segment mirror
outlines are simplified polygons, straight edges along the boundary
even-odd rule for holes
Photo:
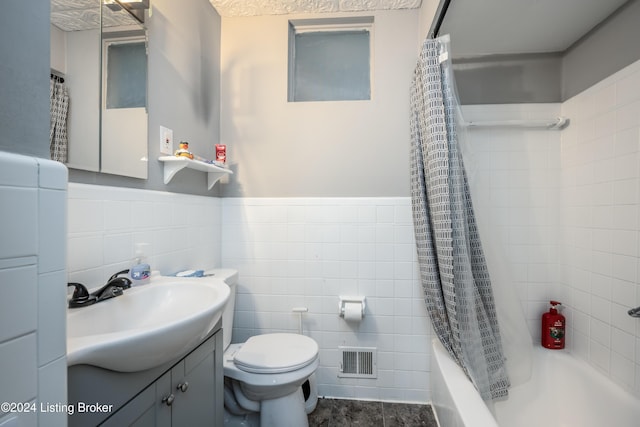
[[[101,172],[143,179],[147,179],[147,139],[147,43],[145,28],[118,4],[104,2],[102,9],[102,59],[101,146]]]
[[[582,38],[625,4],[628,0],[535,0],[442,0],[430,31],[431,35],[450,35],[454,67],[461,103],[469,104],[524,102],[557,102],[571,95],[563,85],[563,61],[568,53]]]
[[[131,9],[137,18],[127,11],[130,2],[110,0],[51,0],[51,64],[52,74],[64,79],[65,90],[68,95],[66,138],[67,151],[66,164],[69,168],[106,173],[143,179],[147,178],[147,150],[148,146],[146,95],[146,31],[138,19],[144,16],[144,9],[149,5],[141,2],[137,9]]]

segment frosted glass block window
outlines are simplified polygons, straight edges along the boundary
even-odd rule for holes
[[[289,93],[288,100],[293,102],[316,101],[365,100],[371,99],[371,35],[373,17],[359,17],[348,19],[337,18],[318,20],[302,20],[290,21],[289,52]]]
[[[134,42],[112,42],[106,44],[106,109],[145,107],[147,94],[147,66],[146,45],[144,41]]]

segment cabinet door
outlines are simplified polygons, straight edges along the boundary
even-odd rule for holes
[[[155,382],[155,405],[156,427],[171,427],[171,417],[175,394],[171,386],[171,373],[169,370]]]
[[[222,349],[222,332],[220,331],[203,343],[172,368],[147,387],[100,425],[107,427],[133,426],[138,427],[172,427],[223,426],[223,382]]]
[[[100,425],[104,427],[121,427],[125,426],[136,427],[169,427],[171,424],[171,407],[161,400],[171,393],[170,373],[166,373],[155,382],[150,385]]]
[[[190,354],[180,363],[175,366],[171,371],[172,386],[173,392],[176,396],[172,409],[172,420],[174,426],[211,426],[216,425],[216,407],[214,403],[216,395],[215,352],[215,339],[209,339]]]

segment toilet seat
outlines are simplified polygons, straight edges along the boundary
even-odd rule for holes
[[[318,358],[318,345],[314,340],[303,335],[284,333],[273,333],[250,337],[233,356],[234,364],[242,371],[261,374],[270,374],[291,372],[302,368],[310,364]]]

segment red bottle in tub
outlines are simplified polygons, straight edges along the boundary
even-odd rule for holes
[[[551,349],[563,349],[565,346],[565,318],[562,314],[558,313],[557,307],[561,305],[561,303],[557,301],[550,301],[551,306],[550,310],[542,315],[541,345],[546,348]]]

